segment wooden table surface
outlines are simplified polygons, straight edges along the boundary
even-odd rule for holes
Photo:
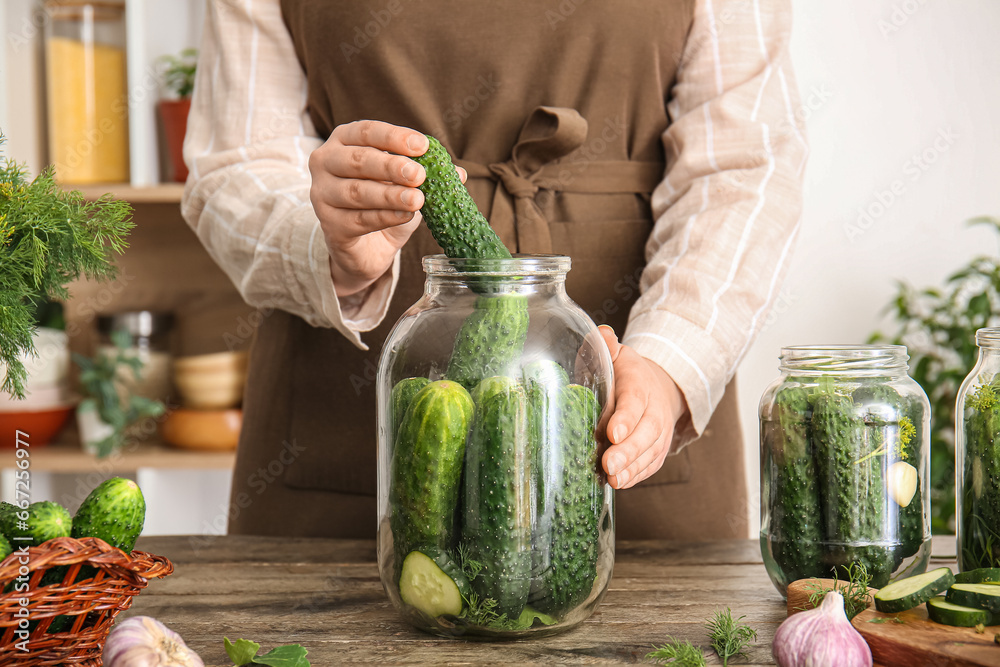
[[[172,576],[152,582],[124,615],[153,615],[182,635],[208,666],[228,666],[222,638],[245,638],[262,644],[262,652],[280,644],[299,643],[306,647],[313,667],[324,667],[348,663],[432,665],[509,664],[641,664],[651,645],[664,643],[670,635],[708,647],[702,622],[718,609],[727,607],[759,631],[759,640],[737,665],[772,665],[770,645],[777,627],[785,617],[785,603],[767,577],[756,540],[697,543],[658,541],[619,541],[610,589],[592,617],[574,629],[552,637],[501,642],[475,642],[438,638],[413,629],[401,620],[384,595],[377,571],[374,541],[223,536],[143,537],[137,548],[169,557],[177,568]],[[947,554],[937,562],[948,564],[954,553],[954,540],[935,540],[935,552]],[[706,651],[708,664],[721,664],[713,652]]]

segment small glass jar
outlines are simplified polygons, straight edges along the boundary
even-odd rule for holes
[[[929,436],[930,430],[929,401],[920,386],[908,376],[906,347],[894,345],[864,345],[860,346],[800,346],[783,348],[780,359],[781,376],[764,391],[759,410],[761,433],[761,549],[769,577],[783,596],[790,581],[812,577],[847,577],[849,567],[863,564],[871,578],[870,586],[880,588],[892,579],[925,572],[930,551]]]
[[[1000,440],[1000,328],[984,328],[977,331],[976,342],[979,347],[978,362],[960,387],[956,404],[956,463],[957,560],[960,571],[1000,567]]]
[[[378,559],[382,582],[392,603],[415,627],[444,636],[536,636],[566,630],[587,618],[603,596],[610,580],[614,557],[613,492],[600,468],[608,406],[612,379],[611,357],[594,323],[564,292],[570,258],[559,256],[523,256],[508,260],[458,260],[439,255],[424,258],[425,295],[402,316],[384,344],[378,371]]]
[[[131,338],[131,346],[126,351],[128,355],[139,359],[143,365],[137,379],[130,369],[122,371],[118,377],[121,391],[151,399],[167,402],[172,394],[171,370],[172,360],[170,341],[174,317],[170,314],[147,311],[132,311],[100,316],[98,320],[99,345],[101,352],[114,353],[115,347],[111,337],[112,333],[118,331],[127,332]]]
[[[69,184],[110,183],[127,181],[129,177],[129,140],[124,5],[118,2],[88,2],[84,0],[53,0],[44,4],[48,17],[46,32],[46,57],[49,151],[58,181]]]

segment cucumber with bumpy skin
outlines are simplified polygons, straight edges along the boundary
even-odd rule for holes
[[[146,509],[146,504],[141,490],[134,481],[115,477],[107,480],[95,487],[81,505],[72,521],[72,536],[76,538],[87,537],[96,537],[130,555],[143,528]]]
[[[896,613],[908,610],[926,602],[949,588],[954,582],[954,575],[948,567],[942,567],[931,571],[893,582],[880,589],[874,596],[875,605],[877,610],[884,613]]]
[[[26,521],[17,520],[13,523],[9,537],[20,545],[37,546],[51,539],[70,536],[73,519],[67,510],[59,504],[49,501],[40,501],[30,504],[27,510],[28,517]],[[26,540],[19,540],[15,538],[30,538]]]
[[[525,607],[529,591],[531,568],[531,464],[528,447],[527,404],[524,389],[511,378],[502,381],[483,380],[488,385],[477,393],[480,401],[476,408],[473,428],[466,451],[462,538],[471,559],[481,564],[483,568],[472,581],[473,589],[482,597],[497,600],[496,613],[517,619]]]
[[[958,605],[986,609],[995,613],[1000,613],[1000,586],[990,583],[956,583],[949,588],[946,597],[947,601]]]
[[[403,561],[399,583],[399,591],[403,602],[417,609],[432,618],[444,615],[459,616],[463,610],[464,602],[471,593],[469,582],[462,570],[444,551],[430,547],[425,547],[408,554]]]
[[[945,596],[936,596],[927,601],[925,606],[930,619],[938,623],[955,627],[974,627],[979,624],[988,625],[995,625],[999,619],[988,610],[959,605],[947,602]]]
[[[392,458],[390,495],[392,532],[396,549],[397,567],[401,565],[403,557],[415,549],[432,546],[445,550],[453,547],[461,477],[467,434],[473,410],[473,399],[459,383],[443,380],[430,383],[414,396],[402,420]]]
[[[426,198],[420,211],[430,231],[447,256],[452,258],[510,259],[511,255],[479,210],[460,178],[447,151],[437,139],[428,135],[429,148],[426,153],[413,159],[425,168],[426,178],[419,187]]]
[[[1000,583],[1000,568],[980,568],[958,573],[955,576],[956,583]]]
[[[13,552],[13,549],[10,543],[4,535],[0,535],[0,562]]]
[[[491,297],[481,296],[476,299],[474,311],[465,319],[455,340],[445,377],[460,383],[470,391],[483,379],[493,376],[504,375],[515,366],[521,355],[526,341],[529,317],[526,296],[509,294]]]
[[[413,377],[400,380],[392,389],[390,398],[391,406],[392,422],[390,425],[390,436],[394,439],[400,423],[410,403],[415,395],[431,381],[427,378],[423,377]]]

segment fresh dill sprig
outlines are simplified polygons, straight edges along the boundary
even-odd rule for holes
[[[503,630],[510,630],[525,629],[520,626],[519,619],[509,619],[506,613],[500,614],[495,611],[499,604],[495,598],[482,598],[473,592],[467,596],[463,595],[464,607],[461,617],[473,625]],[[463,573],[470,582],[476,579],[484,567],[482,563],[472,558],[470,549],[464,542],[457,547],[458,564]]]
[[[977,411],[982,412],[988,410],[996,405],[998,401],[996,390],[991,382],[981,385],[967,397],[967,403]]]
[[[705,667],[706,663],[702,650],[688,642],[668,637],[668,643],[658,647],[654,645],[653,651],[647,654],[644,658],[666,665],[670,665],[674,667]]]
[[[6,366],[0,390],[24,399],[27,376],[21,357],[35,354],[33,339],[35,327],[32,311],[37,300],[45,298],[64,301],[68,296],[66,285],[83,276],[99,280],[113,278],[116,272],[110,256],[127,248],[126,236],[133,226],[129,204],[106,196],[88,203],[80,192],[63,192],[56,183],[53,169],[49,168],[30,181],[24,167],[0,155],[0,365]]]
[[[728,665],[728,659],[735,656],[742,656],[747,645],[757,640],[757,631],[740,622],[745,617],[733,618],[731,609],[727,607],[724,611],[719,609],[706,624],[711,645],[721,659],[724,666]]]
[[[835,591],[839,592],[844,599],[845,612],[848,619],[852,619],[867,608],[872,600],[868,587],[872,579],[864,564],[858,562],[849,564],[846,568],[847,581],[840,581],[838,571],[834,570],[834,582],[832,587],[825,587],[817,582],[812,582],[805,587],[813,591],[808,599],[808,606],[801,608],[805,610],[815,608],[819,606],[828,592]]]

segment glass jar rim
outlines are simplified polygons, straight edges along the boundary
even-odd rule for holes
[[[984,347],[993,349],[1000,348],[1000,327],[985,327],[977,330],[976,335],[976,344],[980,347]]]
[[[564,275],[571,269],[571,258],[563,255],[539,254],[516,254],[510,259],[450,258],[443,254],[425,256],[422,261],[423,269],[428,276],[439,277],[477,277],[492,276],[509,277],[524,276],[535,277]]]
[[[864,344],[852,345],[836,344],[834,345],[799,345],[782,347],[779,359],[780,369],[815,374],[832,373],[853,374],[893,371],[906,372],[909,358],[906,346],[893,344]]]

